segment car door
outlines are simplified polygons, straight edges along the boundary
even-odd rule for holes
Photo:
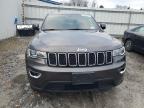
[[[134,30],[136,31],[133,32],[135,36],[135,41],[137,48],[139,48],[143,50],[144,50],[144,26],[142,26],[140,27]]]

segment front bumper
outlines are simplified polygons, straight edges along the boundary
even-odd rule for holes
[[[118,62],[120,63],[115,63],[111,65],[96,67],[75,68],[59,68],[49,67],[46,65],[40,65],[32,63],[26,63],[26,66],[30,83],[32,88],[39,91],[69,91],[86,90],[101,89],[118,85],[123,81],[123,77],[125,68],[125,62]],[[74,84],[73,81],[73,73],[81,74],[84,73],[86,74],[93,73],[93,77],[94,79],[93,83],[89,83],[85,82],[81,84]],[[38,78],[35,78],[30,76],[29,72],[34,72],[39,73],[42,75]]]

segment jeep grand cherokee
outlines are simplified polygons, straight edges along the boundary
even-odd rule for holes
[[[105,88],[109,87],[113,87],[120,84],[123,80],[123,76],[125,71],[125,50],[121,42],[118,40],[105,33],[104,33],[103,29],[105,29],[105,25],[103,24],[98,25],[94,19],[94,18],[88,15],[66,14],[59,14],[57,15],[47,15],[43,23],[40,31],[34,38],[29,45],[26,52],[26,67],[28,76],[32,89],[40,91],[57,91],[84,90],[89,90]]]

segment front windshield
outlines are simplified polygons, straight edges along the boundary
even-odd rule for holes
[[[95,21],[91,16],[87,15],[48,15],[45,20],[42,26],[42,30],[95,30],[99,29],[99,28]]]

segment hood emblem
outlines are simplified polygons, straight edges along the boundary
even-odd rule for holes
[[[86,52],[87,50],[87,48],[78,48],[77,51],[80,52]]]

